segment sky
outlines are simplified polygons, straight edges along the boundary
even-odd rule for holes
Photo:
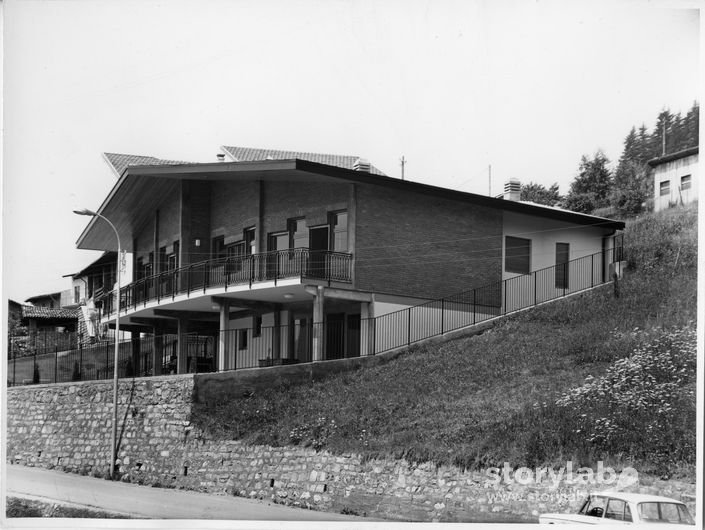
[[[21,301],[36,295],[70,288],[70,280],[61,276],[81,270],[101,254],[74,248],[89,218],[73,215],[74,209],[97,209],[117,180],[102,158],[102,152],[127,153],[198,162],[214,162],[221,144],[362,156],[389,175],[400,177],[400,157],[407,159],[405,174],[409,180],[483,194],[498,194],[509,177],[549,186],[556,181],[564,194],[577,173],[581,156],[601,149],[614,162],[620,157],[623,141],[632,126],[652,127],[661,109],[685,113],[700,94],[700,3],[691,1],[395,0],[227,0],[182,1],[130,0],[5,0],[3,16],[3,297]]]

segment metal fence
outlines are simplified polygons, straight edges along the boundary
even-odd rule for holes
[[[371,319],[363,319],[361,323],[362,336],[363,354],[375,354],[415,343],[419,341],[515,312],[610,282],[610,263],[623,260],[623,252],[620,246],[526,274],[503,280],[478,288],[461,292],[451,296],[387,314]]]
[[[330,315],[324,322],[314,323],[309,319],[301,319],[290,325],[247,327],[222,331],[219,336],[184,335],[181,339],[186,341],[186,372],[225,371],[313,361],[313,336],[321,340],[324,360],[375,354],[410,345],[419,341],[515,312],[610,282],[610,263],[623,260],[622,246],[521,275],[374,318],[334,320]],[[9,385],[111,378],[113,371],[114,342],[104,341],[97,344],[60,351],[58,342],[51,353],[36,348],[31,356],[10,358],[8,374]],[[176,373],[179,335],[146,336],[120,343],[118,367],[119,377],[142,376]],[[216,341],[226,345],[219,365]]]
[[[15,356],[8,359],[7,379],[8,386],[90,380],[112,379],[114,371],[115,345],[114,340],[105,340],[92,344],[80,344],[75,348],[60,350],[58,343],[52,352],[36,353],[26,356]],[[146,335],[119,342],[118,355],[118,374],[120,378],[176,373],[179,336],[175,334],[159,335]],[[215,371],[215,337],[189,334],[181,336],[186,344],[186,367],[189,372]]]

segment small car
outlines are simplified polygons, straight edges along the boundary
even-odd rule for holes
[[[649,523],[650,528],[654,528],[653,523],[667,525],[677,524],[694,525],[695,523],[684,503],[670,498],[659,496],[631,493],[605,491],[589,495],[577,514],[568,514],[552,513],[540,515],[539,522],[547,524],[630,524]]]

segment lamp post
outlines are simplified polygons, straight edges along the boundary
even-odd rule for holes
[[[115,306],[116,310],[115,331],[114,344],[115,342],[114,357],[113,390],[113,414],[111,444],[110,477],[114,479],[117,445],[118,402],[118,369],[119,347],[119,322],[120,300],[120,279],[121,257],[121,249],[120,238],[117,230],[111,221],[102,215],[87,209],[74,210],[74,214],[101,218],[108,223],[114,232],[117,239],[117,247],[116,290],[116,301]]]

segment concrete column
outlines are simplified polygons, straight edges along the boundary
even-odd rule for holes
[[[154,341],[152,353],[152,357],[153,375],[161,375],[162,373],[163,350],[162,329],[156,325],[154,328]]]
[[[133,368],[133,372],[135,376],[142,376],[141,356],[140,345],[141,345],[140,336],[139,332],[131,332],[131,360]]]
[[[279,359],[281,356],[281,312],[279,309],[275,309],[273,316],[272,343],[272,359]]]
[[[188,321],[184,318],[179,318],[177,328],[177,373],[182,374],[189,373],[187,343],[186,345],[187,338],[186,336],[188,332]]]
[[[324,358],[324,337],[325,333],[324,324],[324,286],[317,286],[313,302],[313,337],[312,341],[313,351],[313,361],[322,361]]]
[[[374,353],[375,339],[375,324],[374,301],[374,295],[372,295],[372,302],[361,302],[361,325],[360,356],[372,355]]]
[[[227,353],[229,349],[230,333],[228,330],[229,322],[230,303],[227,301],[221,301],[219,310],[220,312],[219,337],[219,341],[217,355],[217,363],[218,371],[224,371],[226,368]],[[235,368],[234,366],[228,368]]]

